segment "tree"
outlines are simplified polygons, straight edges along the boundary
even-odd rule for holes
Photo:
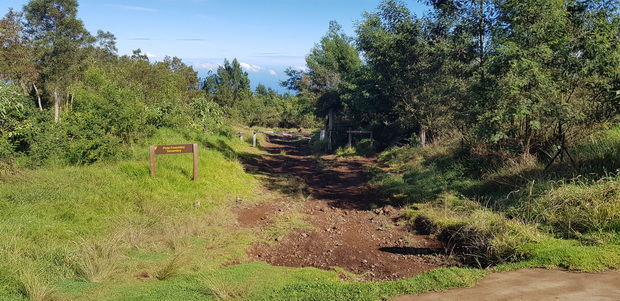
[[[341,26],[335,21],[330,21],[328,32],[310,51],[306,58],[307,70],[302,71],[289,68],[285,72],[290,78],[280,84],[298,92],[298,96],[313,103],[315,110],[315,115],[320,117],[327,116],[330,147],[333,140],[335,115],[343,115],[345,108],[344,96],[355,87],[352,86],[354,78],[361,67],[361,61],[359,53],[353,45],[353,39],[344,33]]]
[[[25,30],[34,47],[39,67],[42,71],[42,78],[44,82],[46,91],[51,94],[54,110],[54,121],[59,122],[61,107],[71,95],[70,91],[72,86],[80,77],[85,67],[84,61],[86,53],[83,49],[93,41],[92,37],[84,27],[83,22],[77,18],[78,4],[76,0],[31,0],[24,8],[26,22]]]
[[[0,22],[0,80],[10,81],[18,85],[24,93],[28,93],[33,87],[36,92],[39,109],[42,110],[41,98],[38,92],[37,84],[39,73],[34,62],[34,54],[32,46],[28,40],[24,37],[24,29],[22,25],[22,14],[16,13],[11,8],[4,18]]]
[[[247,72],[243,71],[236,57],[231,63],[226,58],[223,65],[218,68],[215,74],[211,73],[205,80],[203,84],[203,88],[207,93],[208,95],[212,96],[215,102],[225,107],[232,108],[239,102],[250,97],[252,93],[250,86],[250,81]]]
[[[180,76],[184,82],[187,93],[186,102],[189,102],[193,92],[195,92],[198,88],[199,78],[197,77],[197,73],[192,66],[187,66],[180,58],[176,57],[172,57],[166,56],[163,61],[163,62],[169,69],[173,73]]]
[[[509,1],[497,2],[497,23],[492,32],[493,53],[489,60],[488,69],[489,80],[495,89],[486,93],[488,101],[480,106],[478,129],[481,135],[505,150],[526,155],[540,151],[544,144],[553,144],[564,149],[565,134],[571,127],[578,129],[601,118],[605,111],[614,112],[614,106],[608,106],[614,97],[613,90],[617,85],[619,60],[617,43],[619,38],[618,15],[618,6],[606,1]]]
[[[427,132],[436,113],[443,109],[436,103],[431,102],[433,94],[423,92],[428,91],[427,86],[433,85],[432,70],[437,62],[431,53],[429,42],[425,36],[423,20],[414,17],[402,3],[392,0],[388,0],[381,4],[378,12],[365,14],[365,19],[357,28],[358,38],[357,45],[363,53],[372,74],[370,78],[376,78],[375,84],[379,87],[364,85],[368,90],[377,93],[370,101],[378,100],[386,103],[381,106],[394,130],[401,132],[407,132],[417,129],[421,147],[425,145]]]
[[[358,52],[352,44],[353,40],[342,31],[342,27],[335,21],[330,21],[329,28],[327,34],[322,37],[321,41],[312,48],[306,58],[306,62],[308,69],[301,77],[300,87],[313,94],[316,102],[315,106],[317,116],[326,116],[330,111],[334,114],[344,109],[344,104],[341,100],[345,90],[361,66],[361,61]]]
[[[114,61],[118,58],[117,53],[116,41],[116,37],[112,33],[108,32],[104,32],[103,30],[98,30],[95,38],[95,42],[92,48],[93,55],[91,57],[95,60],[103,63],[104,62],[110,63]]]

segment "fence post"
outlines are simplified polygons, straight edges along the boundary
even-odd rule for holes
[[[151,174],[153,177],[156,176],[156,158],[154,145],[150,145],[150,164]]]
[[[197,181],[198,179],[198,163],[199,159],[198,152],[198,144],[194,144],[192,145],[193,149],[193,165],[194,169],[193,171],[194,181]]]
[[[351,149],[352,147],[352,133],[350,129],[349,128],[348,135],[349,133],[348,138],[348,148]]]

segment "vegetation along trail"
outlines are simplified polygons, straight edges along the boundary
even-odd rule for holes
[[[333,155],[318,157],[311,157],[308,145],[293,138],[271,136],[268,142],[261,145],[269,154],[247,161],[247,168],[250,172],[267,174],[268,187],[287,193],[289,198],[271,201],[251,206],[242,206],[238,211],[238,220],[241,225],[267,228],[286,212],[294,209],[308,225],[282,235],[275,235],[274,240],[257,244],[249,253],[255,259],[279,266],[300,267],[312,267],[337,270],[345,278],[387,280],[407,278],[448,264],[444,256],[439,254],[443,249],[441,243],[426,236],[416,235],[409,227],[399,224],[399,210],[389,204],[390,200],[382,200],[374,190],[367,185],[368,177],[365,172],[367,167],[376,165],[376,160],[369,158],[339,158]]]

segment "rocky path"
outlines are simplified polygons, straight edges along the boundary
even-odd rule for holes
[[[267,175],[267,187],[285,192],[290,197],[268,201],[252,206],[242,206],[237,210],[238,221],[241,225],[266,229],[278,218],[294,209],[295,213],[312,226],[295,230],[291,233],[273,238],[274,242],[257,244],[248,254],[254,258],[277,266],[310,267],[341,270],[343,277],[353,277],[357,279],[391,280],[411,277],[448,264],[442,253],[442,244],[425,236],[415,234],[410,228],[399,223],[400,210],[379,197],[376,192],[367,185],[368,178],[365,172],[366,168],[378,164],[372,158],[351,158],[343,159],[333,156],[311,157],[307,145],[290,138],[271,136],[268,143],[261,145],[269,154],[246,162],[247,171]]]

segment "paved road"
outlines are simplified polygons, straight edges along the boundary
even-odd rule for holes
[[[474,287],[454,289],[444,292],[435,292],[418,295],[409,295],[394,297],[392,301],[418,301],[441,300],[475,301],[490,300],[496,301],[501,300],[534,300],[538,301],[551,300],[573,301],[596,300],[620,300],[620,271],[597,273],[574,273],[556,270],[526,269],[510,272],[490,274]]]

